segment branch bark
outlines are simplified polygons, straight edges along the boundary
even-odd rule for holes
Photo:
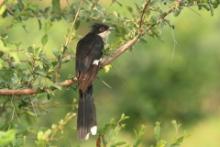
[[[143,34],[141,33],[143,33],[142,26],[144,22],[144,14],[146,13],[147,9],[149,6],[151,2],[151,0],[147,0],[142,11],[139,22],[139,33]]]
[[[169,15],[173,10],[173,8],[169,9],[168,11],[163,13],[157,22],[148,26],[145,33],[144,31],[143,33],[142,26],[144,22],[144,16],[151,1],[152,0],[147,0],[144,6],[142,13],[141,12],[139,27],[137,31],[137,35],[133,38],[129,40],[114,51],[111,55],[107,56],[104,56],[102,60],[101,61],[101,67],[102,67],[111,63],[124,53],[130,48],[138,42],[139,38],[145,34],[155,26],[161,23],[161,21],[165,19],[165,17]],[[0,89],[0,95],[8,96],[13,95],[21,96],[22,95],[33,95],[39,93],[45,92],[49,89],[36,89],[27,88],[23,89]],[[74,84],[76,84],[77,80],[77,79],[75,76],[74,78],[65,80],[65,81],[58,83],[58,85],[64,88],[64,87],[68,87]],[[52,90],[54,90],[53,88]]]
[[[11,95],[31,95],[37,93],[38,91],[34,89],[28,88],[26,89],[15,89],[17,90],[11,89],[0,89],[0,95],[6,95],[4,96]]]
[[[128,41],[124,44],[118,48],[109,56],[104,56],[101,62],[101,67],[102,67],[111,63],[126,51],[137,42],[140,36],[139,34],[132,39]],[[23,89],[0,89],[0,95],[5,95],[3,96],[11,95],[15,95],[19,96],[24,95],[33,95],[39,93],[45,92],[47,91],[46,87],[45,89],[36,89],[27,88]],[[65,80],[62,82],[58,83],[58,85],[64,88],[64,87],[68,87],[74,84],[76,84],[77,80],[77,79],[75,76],[74,78]]]

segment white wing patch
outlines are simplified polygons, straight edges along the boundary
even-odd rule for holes
[[[98,66],[100,61],[101,60],[97,60],[97,59],[93,61],[93,65],[94,65]]]
[[[98,59],[95,59],[92,64],[98,66],[102,59],[102,58]]]

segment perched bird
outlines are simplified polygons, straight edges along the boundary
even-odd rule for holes
[[[88,139],[90,134],[95,135],[96,135],[97,131],[96,113],[94,101],[93,96],[93,82],[96,78],[96,76],[100,67],[99,63],[100,63],[103,52],[104,44],[104,40],[108,35],[110,33],[109,28],[109,26],[99,23],[95,23],[92,27],[91,31],[80,40],[77,45],[76,50],[76,70],[75,68],[78,83],[79,99],[78,107],[77,122],[77,133],[79,138],[87,140]]]

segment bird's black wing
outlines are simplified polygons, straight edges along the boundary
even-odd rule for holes
[[[95,65],[93,65],[93,61],[96,59],[100,59],[102,55],[102,51],[104,47],[104,45],[103,41],[101,37],[95,34],[89,33],[91,34],[88,34],[78,42],[77,46],[76,55],[76,71],[78,79],[78,85],[80,89],[86,89],[91,83],[94,79],[97,73],[98,67]],[[80,88],[81,87],[83,88]]]
[[[95,59],[99,59],[102,55],[102,50],[104,46],[104,44],[102,40],[98,35],[90,33],[91,34],[88,34],[78,42],[76,50],[76,72],[84,72],[88,71],[88,70],[92,63]]]

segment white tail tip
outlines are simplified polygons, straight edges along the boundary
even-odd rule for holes
[[[97,126],[94,126],[90,128],[90,131],[92,135],[96,135],[97,133]]]
[[[94,65],[98,66],[100,61],[100,60],[97,59],[93,61],[93,65]]]
[[[87,133],[86,137],[85,135],[85,140],[88,140],[90,135],[90,133]]]

